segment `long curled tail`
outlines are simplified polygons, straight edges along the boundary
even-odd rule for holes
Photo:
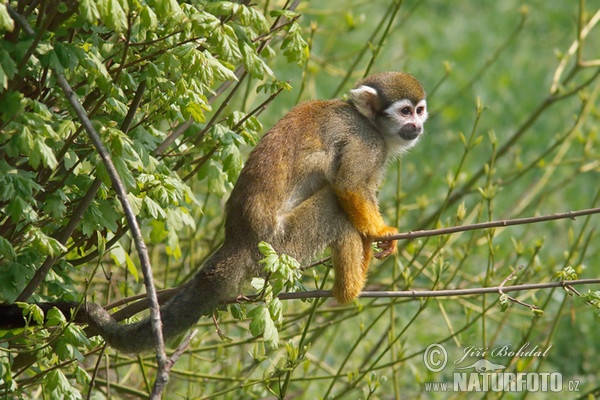
[[[239,294],[245,281],[249,276],[257,274],[257,264],[254,255],[242,248],[222,247],[207,260],[205,266],[189,281],[181,286],[170,300],[160,308],[163,334],[165,341],[172,339],[194,325],[201,316],[211,314],[216,307]],[[114,348],[125,353],[138,353],[152,348],[154,344],[150,317],[132,324],[120,324],[100,304],[88,303],[73,316],[76,323],[87,323],[92,335],[100,335]],[[16,304],[0,304],[0,328],[9,329],[24,325],[22,311]],[[57,307],[66,315],[70,315],[71,310],[79,308],[77,303],[68,302],[38,303],[46,311],[52,307]]]
[[[221,296],[222,291],[219,286],[207,280],[201,270],[192,280],[183,285],[176,295],[160,308],[164,341],[169,341],[192,326],[201,316],[210,314],[220,303],[227,299]],[[135,323],[125,324],[119,323],[103,308],[99,305],[94,303],[86,303],[86,311],[89,327],[93,333],[102,336],[111,347],[126,353],[137,353],[154,347],[154,342],[150,317]]]
[[[245,280],[255,270],[253,258],[239,249],[225,249],[221,248],[207,261],[205,266],[189,281],[180,288],[175,296],[160,308],[164,341],[169,341],[195,324],[201,316],[211,314],[217,306],[239,294]],[[154,344],[150,318],[131,324],[120,324],[105,310],[97,304],[89,303],[87,307],[88,324],[96,334],[100,335],[115,349],[128,353],[137,353],[152,348]]]
[[[25,326],[25,322],[23,316],[23,310],[16,304],[10,304],[2,303],[0,306],[0,329],[8,329],[21,328]],[[47,317],[48,311],[52,308],[58,308],[64,316],[70,316],[73,310],[77,310],[80,304],[76,302],[63,301],[59,302],[37,303]],[[77,312],[74,316],[73,322],[80,323],[87,323],[88,320],[84,312]]]

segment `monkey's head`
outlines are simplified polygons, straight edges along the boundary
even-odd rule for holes
[[[374,124],[385,138],[388,145],[398,152],[412,147],[423,132],[423,125],[428,117],[424,90],[419,81],[410,74],[399,72],[385,72],[372,75],[359,82],[355,88],[350,91],[350,97],[357,110]]]

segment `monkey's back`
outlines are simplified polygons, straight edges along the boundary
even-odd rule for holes
[[[380,165],[368,165],[375,160],[380,164],[380,159],[385,158],[385,144],[372,125],[354,109],[350,103],[339,100],[324,101],[316,100],[303,103],[297,106],[280,120],[259,142],[249,157],[227,203],[227,236],[250,238],[255,242],[262,240],[268,241],[282,231],[286,214],[292,210],[320,189],[331,184],[336,175],[344,148],[348,146],[359,146],[366,157],[360,161],[366,169],[378,170]],[[369,156],[370,151],[378,154]]]

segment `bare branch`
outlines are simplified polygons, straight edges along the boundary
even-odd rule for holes
[[[527,290],[535,290],[582,285],[600,284],[600,278],[583,279],[532,284],[526,284],[510,286],[483,287],[479,288],[461,289],[431,290],[386,291],[363,291],[360,295],[361,298],[406,298],[415,299],[439,297],[452,297],[478,295],[493,293],[513,292]],[[281,293],[278,297],[282,300],[322,298],[326,298],[333,297],[332,292],[327,290],[316,290],[312,291],[289,293]]]
[[[122,206],[139,256],[144,278],[147,294],[150,301],[150,309],[153,334],[155,338],[155,347],[159,369],[152,398],[159,398],[168,378],[166,371],[167,361],[164,345],[160,315],[159,305],[153,280],[151,264],[143,238],[134,212],[127,199],[127,192],[121,180],[109,154],[102,141],[72,89],[63,74],[57,74],[57,82],[62,89],[85,129],[101,158],[112,181],[113,187]]]
[[[438,236],[468,231],[520,225],[537,223],[565,219],[570,219],[574,220],[577,217],[591,215],[600,213],[600,208],[595,208],[545,215],[541,216],[502,220],[459,226],[428,230],[411,231],[383,238],[375,238],[374,241],[387,240],[412,240],[417,238],[426,237]]]

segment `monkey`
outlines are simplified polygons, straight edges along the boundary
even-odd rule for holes
[[[239,295],[250,278],[262,275],[258,243],[265,240],[278,252],[287,254],[302,262],[309,260],[329,246],[335,275],[332,293],[339,303],[347,303],[358,297],[365,284],[372,253],[372,243],[378,239],[376,258],[383,258],[396,253],[396,241],[385,238],[397,233],[397,229],[386,225],[379,211],[377,195],[388,162],[414,146],[423,133],[423,126],[428,117],[425,92],[420,82],[412,75],[402,72],[382,72],[370,76],[358,82],[346,99],[314,100],[298,104],[266,133],[251,152],[225,205],[225,231],[223,243],[190,280],[182,285],[174,296],[160,308],[164,340],[172,339],[192,326],[203,315],[210,315],[218,305]],[[89,328],[117,350],[128,353],[138,353],[154,346],[150,318],[130,324],[120,324],[97,303],[84,303]]]

